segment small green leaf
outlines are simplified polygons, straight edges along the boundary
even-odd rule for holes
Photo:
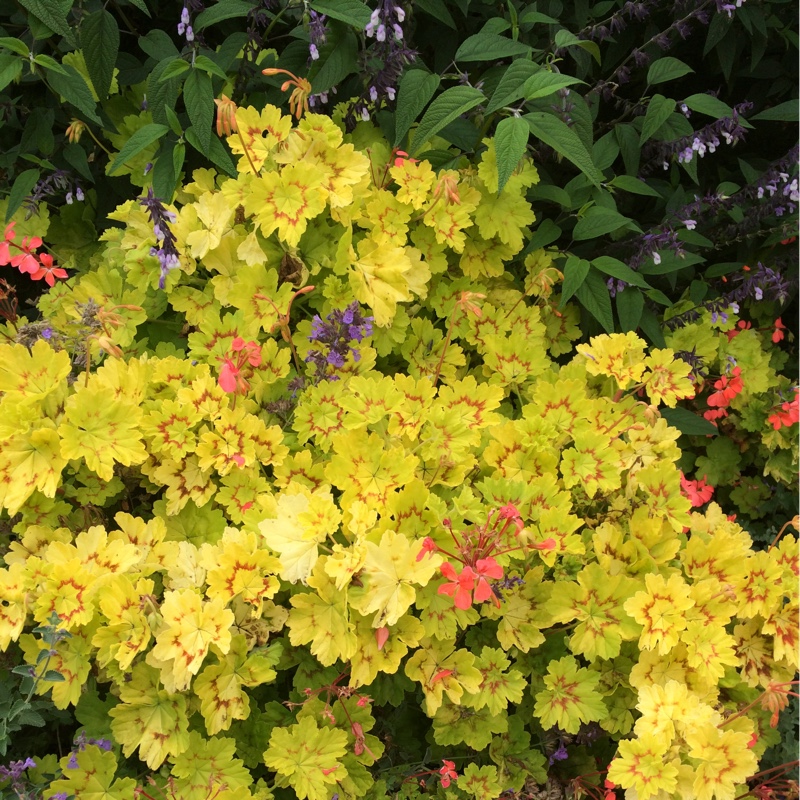
[[[526,10],[519,19],[520,24],[534,24],[538,23],[551,24],[558,24],[559,20],[535,10]]]
[[[19,78],[22,71],[22,67],[23,61],[15,55],[4,53],[0,55],[0,91],[13,81]]]
[[[606,332],[610,334],[614,332],[614,323],[610,297],[603,275],[592,269],[576,293],[577,299],[602,326]]]
[[[596,206],[589,209],[585,215],[577,223],[573,231],[573,239],[581,241],[598,237],[607,234],[631,223],[630,219],[611,209]]]
[[[85,80],[75,68],[69,65],[62,65],[67,74],[56,72],[48,73],[47,79],[51,87],[88,118],[97,124],[103,124],[96,113],[96,105],[90,89]]]
[[[167,202],[171,201],[177,182],[176,173],[174,167],[173,154],[176,141],[172,140],[162,145],[153,166],[152,179],[153,190],[156,196]]]
[[[509,178],[515,169],[525,152],[529,136],[529,129],[527,123],[519,117],[510,117],[502,120],[498,125],[494,138],[498,173],[498,194],[502,191]]]
[[[54,32],[64,37],[68,42],[75,44],[73,32],[67,20],[62,7],[56,0],[19,0],[20,4],[41,22]]]
[[[165,107],[165,112],[168,124],[174,133],[179,137],[183,135],[183,128],[177,115],[173,109],[169,107]]]
[[[183,74],[191,68],[188,62],[179,57],[177,57],[166,65],[164,69],[160,73],[158,81],[162,82]]]
[[[142,151],[169,131],[168,126],[154,123],[151,123],[144,126],[132,134],[132,135],[121,149],[108,171],[108,175],[112,175],[130,159]]]
[[[682,101],[687,107],[693,111],[717,118],[729,117],[733,115],[733,109],[728,105],[714,96],[706,94],[693,94],[686,98]]]
[[[665,56],[660,58],[651,65],[648,71],[647,81],[648,85],[652,85],[675,80],[689,73],[694,72],[693,69],[675,57]]]
[[[642,145],[656,133],[669,118],[675,109],[675,101],[656,93],[650,100],[646,111],[640,137],[640,145]]]
[[[97,96],[102,100],[107,98],[111,85],[120,43],[120,35],[117,21],[111,13],[103,8],[85,17],[81,25],[81,43],[87,69]]]
[[[212,83],[208,75],[198,70],[192,70],[183,87],[184,101],[190,120],[196,132],[204,155],[208,153],[212,136],[212,125],[214,113],[214,103]]]
[[[458,30],[456,24],[453,18],[443,0],[415,0],[414,6],[416,11],[418,9],[430,15],[454,30]]]
[[[414,69],[405,73],[400,81],[397,99],[394,145],[399,145],[417,117],[433,96],[440,83],[440,76],[418,69]]]
[[[531,52],[530,46],[524,44],[494,33],[480,32],[466,38],[458,49],[454,58],[455,62],[484,61],[493,61],[516,56],[525,55]]]
[[[669,425],[679,430],[682,434],[703,436],[720,434],[718,428],[710,422],[702,417],[682,407],[664,408],[660,409],[660,413]]]
[[[360,31],[364,29],[370,20],[372,12],[368,6],[358,0],[311,0],[310,7],[319,13],[324,14],[331,18],[345,23]]]
[[[621,261],[615,258],[608,256],[600,256],[592,259],[592,266],[604,273],[638,287],[648,289],[649,285],[644,278]]]
[[[661,196],[659,192],[650,186],[643,180],[627,175],[620,175],[611,180],[609,185],[630,193],[661,198]]]
[[[202,70],[222,79],[223,80],[227,80],[227,75],[223,69],[208,57],[201,55],[195,57],[194,68],[197,69]]]
[[[254,4],[241,0],[220,0],[216,4],[202,11],[195,20],[193,26],[194,30],[200,31],[209,26],[227,19],[245,17],[254,8]]]
[[[65,159],[78,173],[88,181],[93,183],[94,179],[89,166],[86,152],[80,144],[76,143],[67,143],[64,147],[62,152]]]
[[[140,47],[145,53],[158,61],[169,58],[181,55],[169,36],[165,31],[156,28],[149,31],[147,35],[139,38],[138,42]]]
[[[791,100],[779,104],[763,111],[751,118],[754,121],[771,121],[798,122],[798,100]]]
[[[152,17],[146,5],[143,0],[129,0],[130,3],[144,13],[149,17]]]
[[[571,255],[566,262],[563,271],[564,278],[561,290],[561,297],[559,309],[563,309],[570,298],[572,298],[584,282],[590,270],[590,265],[589,261]]]
[[[42,677],[43,680],[50,682],[65,682],[65,677],[61,673],[54,670],[47,670]]]
[[[486,109],[486,113],[489,114],[504,106],[509,105],[523,96],[523,86],[530,77],[542,68],[528,59],[520,58],[515,60],[510,64],[501,77]]]
[[[67,75],[68,73],[61,64],[51,57],[44,54],[36,55],[33,60],[36,64],[43,67],[49,71],[56,72],[63,75]]]
[[[578,167],[595,186],[599,187],[603,180],[603,176],[595,166],[586,148],[575,131],[554,115],[546,112],[530,112],[523,117],[528,123],[533,135],[551,147]]]
[[[535,74],[528,78],[522,88],[523,97],[528,101],[547,96],[553,94],[559,90],[568,86],[583,82],[576,78],[566,75],[550,72],[545,69],[541,69]]]
[[[577,46],[589,53],[595,60],[599,64],[601,64],[601,56],[600,49],[597,43],[593,41],[585,39],[580,39],[573,33],[563,28],[556,33],[555,40],[556,47],[561,48],[566,48],[572,46]]]
[[[620,327],[623,332],[634,331],[638,329],[644,307],[644,298],[641,292],[635,289],[626,288],[616,293],[615,302],[620,323]]]
[[[561,228],[548,218],[545,218],[541,223],[533,234],[523,252],[524,256],[535,250],[542,248],[555,241],[559,238],[562,232]]]
[[[41,172],[37,169],[30,169],[24,171],[17,176],[11,188],[8,199],[5,222],[8,223],[13,215],[22,204],[25,198],[29,196],[34,186],[39,179]]]
[[[185,131],[185,139],[190,145],[210,159],[212,163],[224,172],[232,177],[236,177],[237,173],[236,167],[227,151],[218,138],[214,136],[211,137],[210,143],[210,147],[207,153],[203,152],[194,127],[193,126]]]
[[[470,110],[485,100],[484,94],[476,88],[465,86],[456,86],[448,89],[433,101],[420,122],[413,135],[412,155],[418,153],[431,138],[454,119]]]
[[[0,37],[0,47],[3,47],[13,52],[26,58],[29,56],[30,51],[27,45],[20,40],[12,37]]]

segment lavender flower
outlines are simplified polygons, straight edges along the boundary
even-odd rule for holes
[[[549,757],[548,762],[551,767],[556,761],[562,761],[568,759],[569,755],[563,741],[561,741],[557,750]]]
[[[309,20],[308,25],[310,42],[309,47],[310,58],[313,62],[319,59],[319,49],[327,40],[328,29],[326,23],[327,18],[325,14],[320,14],[312,10],[309,13]]]
[[[67,204],[72,204],[73,200],[83,201],[84,195],[81,185],[75,181],[67,170],[56,169],[50,175],[37,181],[31,193],[25,200],[23,204],[26,209],[26,220],[38,212],[38,205],[44,198],[59,196],[63,192]]]
[[[147,195],[138,198],[139,203],[147,209],[152,223],[155,236],[160,246],[150,248],[150,254],[158,257],[161,267],[161,276],[159,282],[159,288],[164,289],[167,274],[172,270],[178,268],[180,264],[178,251],[176,245],[176,240],[168,224],[176,221],[175,213],[167,210],[162,201],[154,196],[153,189],[149,186]]]
[[[623,291],[628,285],[625,281],[611,277],[607,280],[606,284],[608,288],[610,297],[613,298],[619,293]]]
[[[314,363],[318,380],[325,378],[329,380],[338,380],[337,376],[330,374],[330,367],[334,371],[343,367],[348,353],[352,353],[355,361],[360,360],[360,353],[350,345],[354,341],[359,343],[365,338],[371,335],[373,318],[362,316],[358,303],[355,301],[345,309],[333,311],[324,322],[318,314],[312,319],[312,332],[308,340],[321,344],[323,349],[312,349],[304,361]]]

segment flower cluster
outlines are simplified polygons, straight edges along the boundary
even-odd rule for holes
[[[180,36],[184,36],[187,45],[195,47],[196,34],[191,24],[192,18],[192,14],[198,14],[204,10],[204,3],[200,0],[184,0],[180,18],[180,21],[177,26],[177,31]]]
[[[309,35],[309,54],[310,60],[315,61],[320,58],[319,47],[326,43],[328,31],[326,22],[327,16],[310,9],[308,25]]]
[[[741,368],[737,366],[731,370],[730,375],[722,375],[713,385],[716,391],[707,398],[709,409],[702,414],[707,420],[715,424],[716,419],[723,418],[728,415],[726,408],[734,397],[743,391],[743,383],[741,377]]]
[[[359,343],[372,334],[373,328],[373,318],[362,316],[357,300],[342,310],[335,310],[323,321],[319,315],[315,315],[312,321],[312,332],[308,340],[319,343],[324,349],[312,349],[304,361],[315,364],[317,383],[323,379],[336,380],[339,378],[330,372],[329,367],[334,371],[343,367],[348,353],[352,353],[354,361],[360,360],[360,353],[350,345],[354,341]]]
[[[440,546],[430,536],[424,539],[417,561],[422,560],[427,553],[441,553],[461,563],[462,567],[459,573],[450,562],[444,562],[440,568],[441,574],[449,581],[439,586],[438,593],[453,597],[455,607],[464,610],[470,608],[474,602],[480,603],[490,599],[499,606],[498,594],[489,583],[489,579],[496,581],[503,580],[503,570],[494,557],[523,548],[516,540],[524,526],[520,513],[513,504],[508,503],[497,511],[490,511],[483,526],[475,526],[456,534],[448,517],[441,522],[455,543],[457,552],[453,553]],[[543,542],[528,545],[532,550],[553,550],[556,546],[556,541],[550,538]]]
[[[77,753],[84,751],[88,745],[92,745],[96,746],[102,750],[108,751],[112,750],[113,744],[109,739],[88,737],[83,730],[74,739],[72,751],[67,766],[68,769],[77,769],[79,766],[77,759]]]
[[[56,278],[66,279],[68,276],[66,270],[55,266],[51,255],[47,253],[35,253],[37,249],[42,246],[42,239],[35,236],[25,236],[19,246],[13,241],[16,237],[15,226],[16,222],[12,221],[6,226],[3,239],[0,243],[0,265],[10,265],[17,268],[22,274],[29,274],[32,280],[39,280],[44,279],[49,286],[54,286]],[[12,256],[10,248],[16,249],[20,252]]]
[[[252,341],[245,342],[240,336],[232,341],[230,355],[222,358],[223,364],[219,376],[219,385],[226,393],[247,394],[249,387],[247,371],[247,367],[258,367],[262,360],[260,347],[256,342]]]
[[[55,169],[51,174],[38,180],[30,194],[25,200],[23,204],[26,209],[26,219],[38,213],[39,203],[46,198],[63,195],[66,203],[71,204],[76,200],[81,203],[84,199],[84,193],[80,183],[74,180],[67,170]]]
[[[177,218],[175,213],[166,209],[162,201],[154,195],[153,189],[149,186],[147,195],[138,198],[139,203],[147,209],[153,226],[153,230],[158,244],[151,248],[150,254],[158,257],[161,268],[161,274],[159,282],[159,288],[164,289],[167,275],[174,269],[179,268],[180,260],[175,237],[168,224],[175,222]]]
[[[709,502],[714,492],[714,487],[708,484],[705,476],[696,480],[687,479],[681,472],[680,482],[681,490],[681,494],[688,499],[693,507],[699,507]]]
[[[769,416],[767,420],[775,431],[783,427],[789,427],[800,421],[800,387],[794,388],[794,396],[791,400],[784,402]]]

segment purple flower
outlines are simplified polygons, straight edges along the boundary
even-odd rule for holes
[[[551,767],[555,761],[562,761],[568,759],[569,756],[566,748],[563,742],[560,742],[557,750],[550,756],[548,760]]]
[[[372,317],[365,317],[361,314],[358,303],[354,302],[344,309],[331,312],[324,322],[318,314],[312,320],[312,330],[309,340],[319,344],[322,348],[310,350],[305,362],[315,364],[317,382],[323,379],[335,380],[338,378],[332,373],[344,366],[348,353],[352,353],[354,361],[359,361],[360,355],[350,343],[354,341],[358,343],[373,333]]]
[[[164,289],[167,274],[174,269],[179,268],[180,262],[175,237],[170,228],[170,223],[175,222],[176,218],[175,213],[167,210],[160,199],[154,196],[153,189],[149,186],[147,195],[138,198],[139,202],[147,209],[153,226],[154,234],[160,246],[151,247],[150,254],[157,257],[161,266],[161,273],[159,283],[159,288]]]

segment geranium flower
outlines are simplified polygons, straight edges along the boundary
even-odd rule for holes
[[[492,598],[498,607],[500,604],[486,578],[498,579],[502,579],[503,575],[503,568],[498,564],[494,558],[489,557],[484,559],[479,559],[475,565],[478,578],[474,593],[474,601],[481,602]]]
[[[476,575],[470,566],[465,566],[459,575],[448,561],[440,567],[442,575],[450,581],[439,587],[438,593],[454,597],[454,603],[457,608],[464,610],[469,609],[472,604],[472,591],[475,584]]]
[[[452,780],[459,778],[455,768],[454,762],[444,759],[443,760],[443,765],[438,771],[441,777],[441,786],[444,788],[448,788]]]
[[[700,507],[709,501],[713,495],[714,491],[714,487],[707,484],[705,477],[695,480],[687,479],[681,472],[681,477],[680,481],[682,494],[690,500],[692,507]]]
[[[44,278],[46,282],[50,287],[54,286],[56,278],[66,279],[68,275],[65,269],[57,267],[53,265],[53,258],[50,254],[44,253],[39,255],[39,262],[37,271],[30,274],[33,280],[40,280]]]

